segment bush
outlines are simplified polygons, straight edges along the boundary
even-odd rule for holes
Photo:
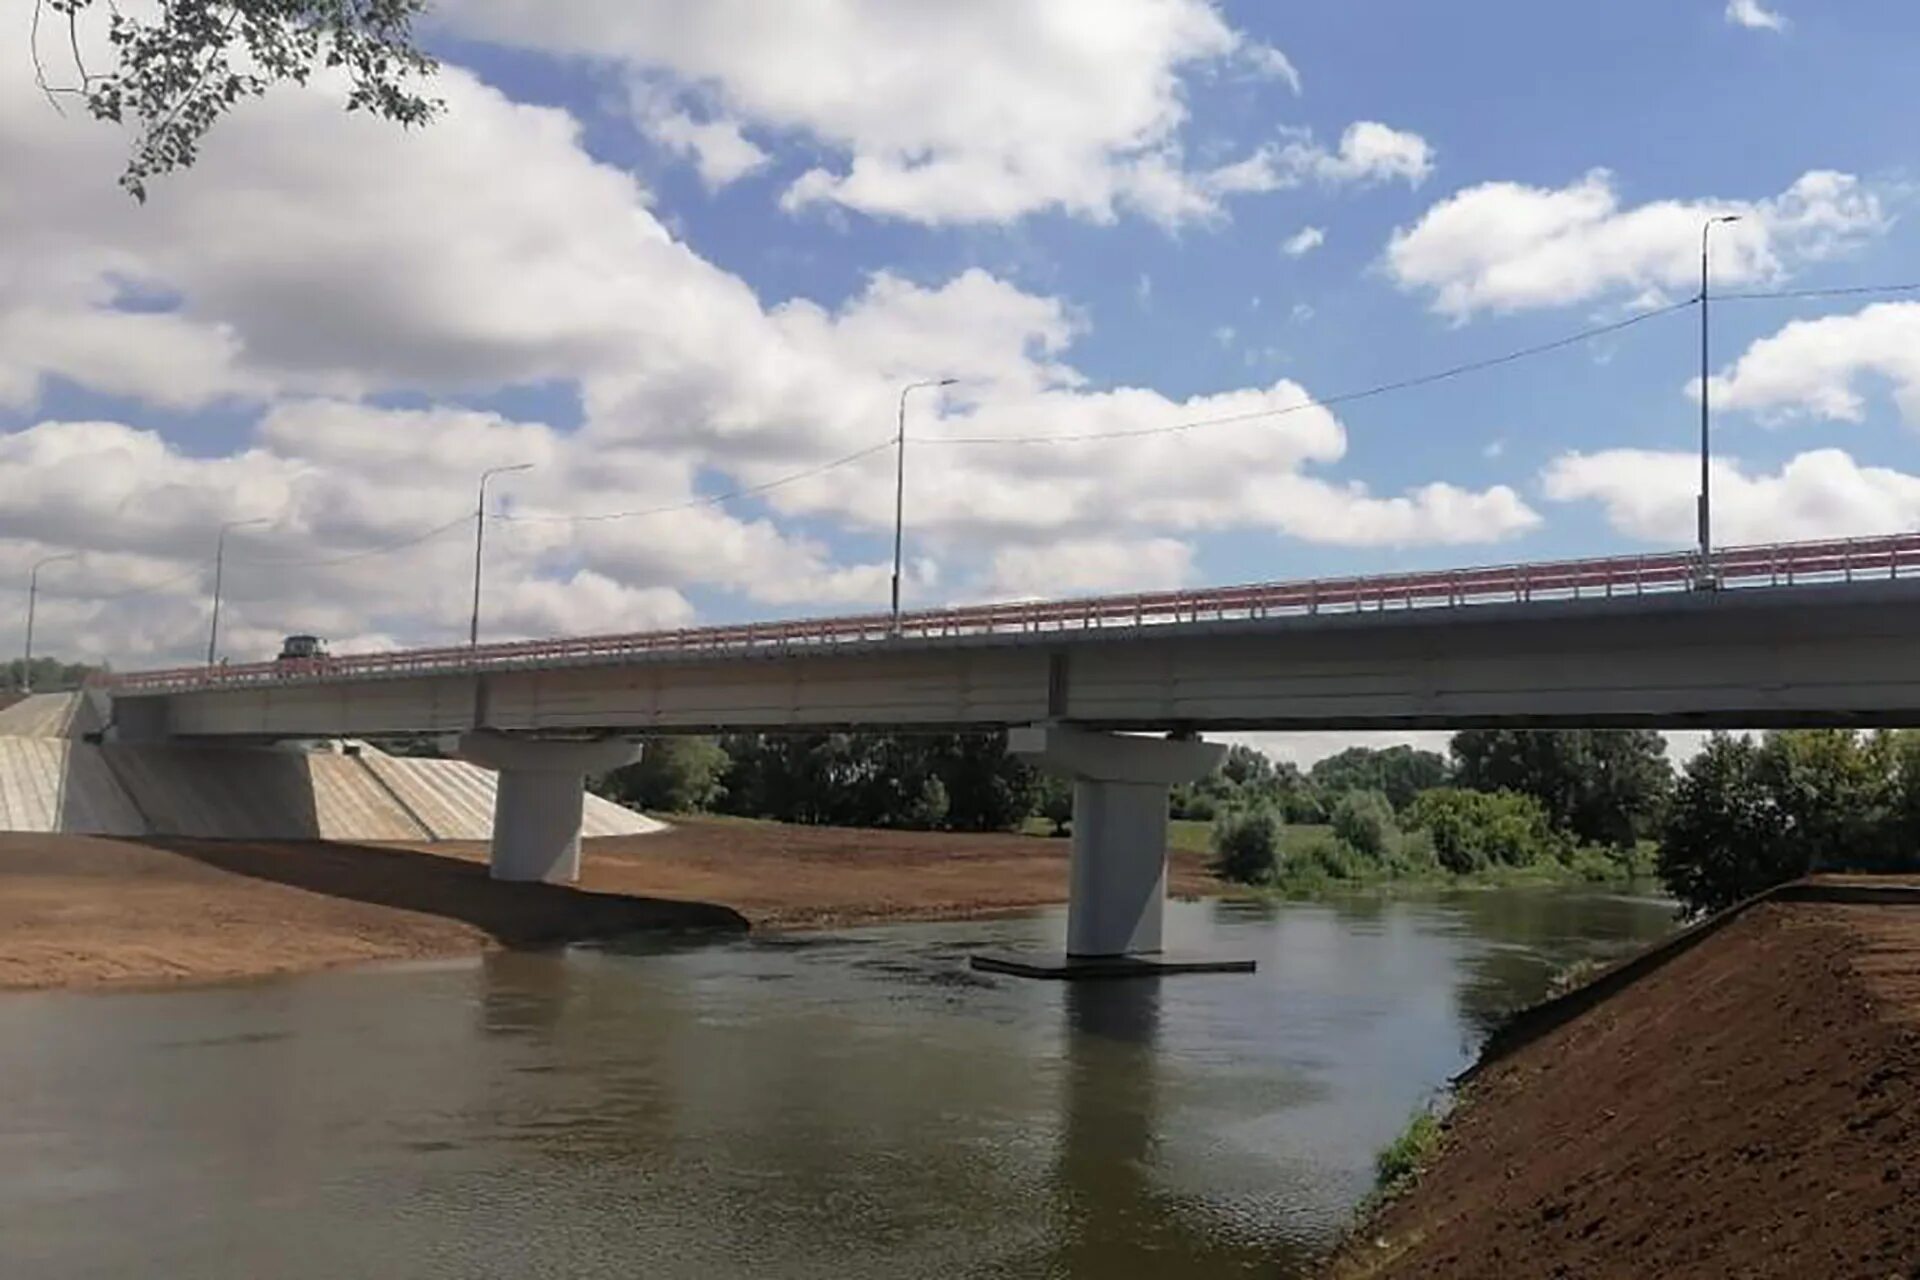
[[[1211,867],[1215,874],[1226,880],[1249,884],[1261,883],[1271,878],[1275,870],[1281,824],[1276,814],[1266,805],[1226,811],[1215,819],[1212,834],[1213,856]]]
[[[1303,834],[1300,838],[1287,842],[1279,862],[1280,878],[1298,880],[1350,880],[1364,878],[1367,860],[1345,841],[1331,832],[1320,831]]]
[[[1333,833],[1354,850],[1371,859],[1380,861],[1397,835],[1393,810],[1385,795],[1378,791],[1356,790],[1344,794],[1335,805],[1332,816]]]
[[[1541,803],[1533,797],[1509,791],[1483,792],[1437,787],[1420,794],[1408,811],[1408,827],[1428,833],[1436,860],[1450,871],[1467,874],[1497,866],[1523,867],[1560,854],[1562,846]]]

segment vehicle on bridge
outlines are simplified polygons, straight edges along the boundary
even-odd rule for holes
[[[310,634],[292,634],[284,638],[281,650],[276,659],[277,663],[325,661],[330,658],[324,639]]]

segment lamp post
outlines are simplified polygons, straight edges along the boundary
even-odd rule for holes
[[[220,526],[216,542],[216,572],[213,587],[209,636],[206,665],[211,668],[216,665],[216,652],[222,593],[225,538],[231,529],[272,524],[274,520],[267,518],[250,519],[224,522]]]
[[[533,462],[485,469],[480,476],[478,486],[478,500],[476,508],[476,529],[472,611],[470,619],[470,648],[477,648],[481,592],[485,513],[485,500],[488,481],[496,475],[532,470]]]
[[[900,629],[904,491],[904,469],[906,406],[909,393],[917,389],[951,386],[958,382],[954,377],[914,382],[906,385],[900,391],[898,421],[896,439],[896,503],[891,590],[891,633],[897,636]]]
[[[79,552],[65,552],[41,558],[32,565],[30,571],[28,607],[26,620],[24,661],[20,682],[20,691],[24,694],[31,693],[33,646],[37,597],[37,579],[41,568],[55,562],[77,559]]]
[[[1701,338],[1700,403],[1700,483],[1697,507],[1699,562],[1697,585],[1707,588],[1714,586],[1711,555],[1710,421],[1710,361],[1709,338],[1710,288],[1710,234],[1714,226],[1741,221],[1741,215],[1723,215],[1709,219],[1703,224],[1701,234],[1701,281],[1700,300]]]

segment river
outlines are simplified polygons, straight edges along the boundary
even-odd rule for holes
[[[1162,1277],[1308,1274],[1371,1184],[1373,1155],[1470,1055],[1502,1011],[1539,997],[1557,965],[1638,946],[1671,928],[1671,904],[1620,892],[1515,890],[1320,904],[1170,903],[1169,945],[1257,958],[1259,973],[1068,985],[972,974],[964,957],[982,947],[1059,946],[1061,914],[708,943],[621,945],[372,968],[165,993],[0,996],[0,1272],[13,1280],[95,1277]]]

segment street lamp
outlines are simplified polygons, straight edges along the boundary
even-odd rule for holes
[[[223,580],[224,544],[227,533],[232,529],[273,524],[274,520],[270,518],[255,518],[251,519],[224,522],[220,526],[216,542],[216,573],[213,588],[210,626],[206,665],[210,668],[215,666]]]
[[[904,485],[905,419],[908,394],[916,389],[952,386],[958,381],[954,377],[910,383],[901,389],[896,440],[896,503],[891,596],[891,632],[897,636],[900,628]]]
[[[1698,585],[1711,588],[1714,584],[1711,559],[1710,454],[1710,356],[1709,352],[1710,266],[1709,254],[1710,234],[1714,226],[1741,221],[1741,215],[1731,214],[1710,218],[1703,224],[1701,234],[1701,276],[1700,305],[1701,334],[1700,429],[1700,484],[1697,509],[1699,556]]]
[[[30,573],[28,606],[26,622],[24,663],[20,681],[20,692],[24,694],[31,693],[33,645],[37,596],[37,580],[40,569],[49,564],[78,558],[78,552],[65,552],[41,558],[31,566]]]
[[[495,475],[532,470],[533,462],[485,469],[480,475],[478,488],[479,494],[476,509],[476,532],[473,586],[473,600],[470,624],[470,648],[477,648],[481,590],[485,505],[487,482]]]

